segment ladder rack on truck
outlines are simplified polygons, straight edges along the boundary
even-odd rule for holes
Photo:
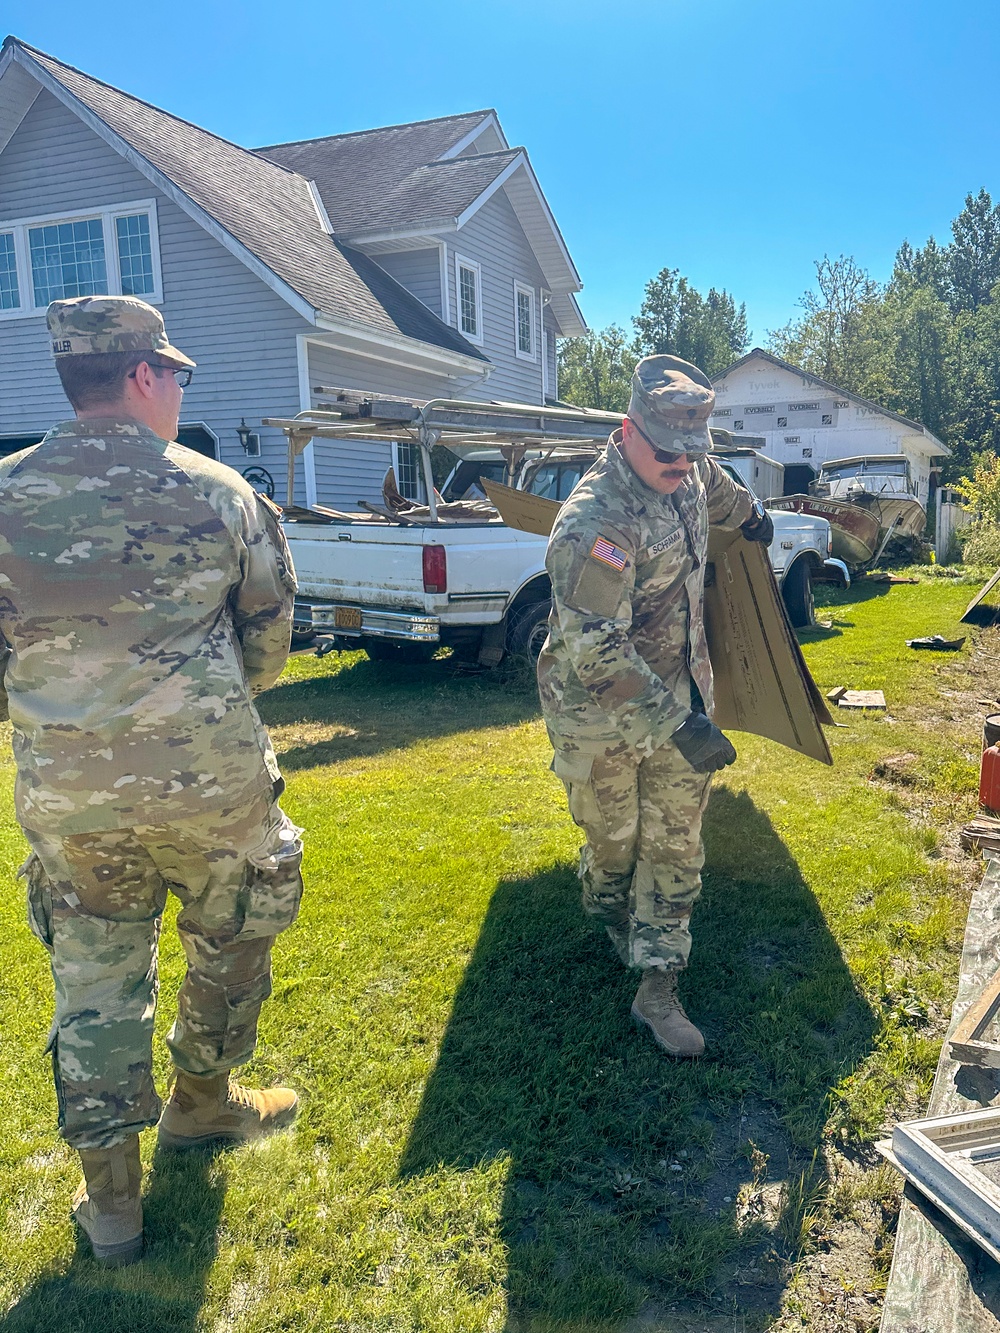
[[[503,453],[512,481],[529,448],[541,448],[552,454],[562,448],[602,450],[610,433],[621,425],[621,414],[561,406],[539,406],[516,403],[435,399],[424,402],[391,398],[352,390],[318,387],[313,392],[328,400],[323,406],[301,412],[294,418],[265,418],[263,424],[283,429],[288,443],[287,508],[294,508],[294,462],[314,437],[356,440],[363,442],[415,442],[420,448],[430,521],[438,522],[438,506],[431,466],[431,449],[440,442],[460,456],[461,450],[494,446]]]

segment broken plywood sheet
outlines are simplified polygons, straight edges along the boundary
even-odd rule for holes
[[[1000,610],[1000,570],[999,568],[971,601],[961,619],[963,623],[973,623],[981,625],[990,625],[994,623]]]
[[[882,1333],[1000,1333],[1000,1267],[947,1219],[908,1185],[903,1199],[892,1267],[880,1328]],[[995,969],[1000,947],[1000,862],[991,861],[971,904],[965,938],[958,992],[952,1016],[952,1032],[980,994]],[[963,1067],[951,1058],[946,1042],[939,1063],[927,1112],[928,1116],[950,1115],[1000,1104],[1000,1075],[995,1071]]]
[[[759,734],[829,765],[833,762],[821,725],[833,723],[830,713],[806,665],[801,649],[789,624],[764,545],[746,541],[739,532],[727,533],[711,530],[709,552],[714,577],[706,579],[705,606],[706,633],[715,679],[715,720],[721,728]],[[508,526],[547,537],[551,530],[560,504],[483,479],[487,494]]]

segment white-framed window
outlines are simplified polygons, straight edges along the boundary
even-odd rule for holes
[[[420,452],[420,448],[416,443],[403,441],[392,443],[392,461],[398,489],[404,497],[419,503],[425,501]]]
[[[535,293],[532,288],[514,281],[514,302],[515,348],[516,356],[522,359],[536,360],[535,303]]]
[[[455,258],[456,274],[456,295],[458,315],[458,326],[463,335],[473,342],[483,343],[482,308],[481,265],[456,254]]]
[[[85,213],[39,216],[0,223],[0,319],[43,314],[51,300],[90,295],[135,295],[153,304],[163,301],[155,200],[143,200]]]

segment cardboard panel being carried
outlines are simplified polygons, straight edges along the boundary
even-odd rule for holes
[[[715,721],[722,729],[746,731],[761,735],[826,764],[834,762],[821,727],[833,722],[821,693],[812,678],[786,614],[764,545],[746,541],[741,534],[711,530],[709,547],[711,567],[707,573],[704,610],[707,640],[715,678]],[[509,527],[543,536],[550,534],[560,504],[483,479],[487,495]]]

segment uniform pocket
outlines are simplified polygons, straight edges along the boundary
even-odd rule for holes
[[[551,766],[553,772],[565,783],[585,783],[589,781],[593,767],[595,755],[575,751],[568,751],[556,749]]]
[[[49,952],[53,953],[52,916],[52,896],[51,883],[37,854],[32,853],[18,871],[18,877],[25,877],[27,884],[27,902],[28,924],[33,934]]]
[[[237,934],[237,939],[246,940],[276,935],[293,924],[298,914],[303,888],[301,873],[302,846],[299,829],[282,813],[279,823],[269,836],[263,848],[248,856],[246,878],[239,896],[237,920],[241,920]]]

